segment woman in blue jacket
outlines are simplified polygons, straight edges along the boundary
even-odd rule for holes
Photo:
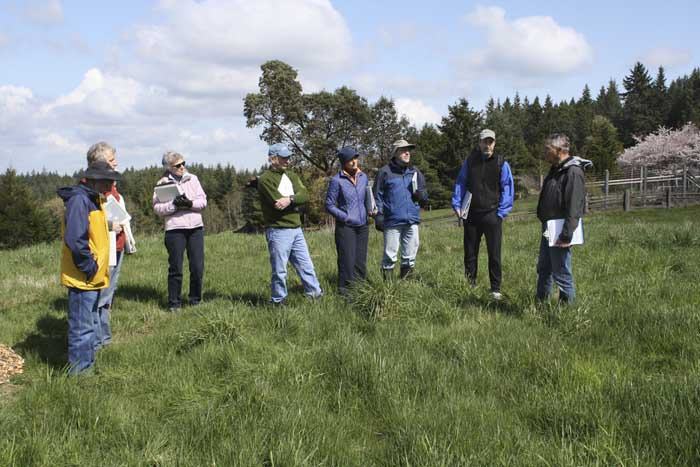
[[[359,153],[354,147],[343,147],[337,154],[342,169],[330,180],[325,203],[326,210],[335,218],[335,240],[337,253],[338,275],[338,288],[340,294],[346,296],[351,283],[359,279],[364,280],[366,276],[366,264],[368,237],[368,214],[365,202],[368,183],[367,175],[361,171],[358,163]]]

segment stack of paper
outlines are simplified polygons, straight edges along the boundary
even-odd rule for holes
[[[460,209],[460,218],[466,220],[468,216],[472,196],[471,191],[467,190],[462,200],[462,203]]]
[[[562,231],[565,219],[554,219],[547,221],[547,226],[546,235],[550,247],[554,246]],[[580,218],[577,226],[573,233],[570,245],[579,245],[584,243],[582,218]]]

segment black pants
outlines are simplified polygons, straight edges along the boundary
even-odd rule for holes
[[[190,277],[189,300],[190,304],[198,304],[202,298],[202,283],[204,268],[204,230],[202,226],[194,229],[173,229],[165,232],[165,245],[169,254],[168,287],[168,307],[181,307],[181,292],[183,272],[183,255],[186,250],[189,264]]]
[[[475,284],[477,275],[479,250],[482,234],[486,239],[488,258],[490,285],[492,291],[500,291],[502,271],[501,270],[502,219],[493,211],[470,213],[464,227],[464,257],[465,273],[470,281]]]
[[[337,253],[338,275],[338,287],[341,294],[347,293],[347,288],[354,280],[366,278],[366,263],[369,228],[367,225],[357,227],[353,226],[349,226],[338,222],[335,228],[335,240]]]

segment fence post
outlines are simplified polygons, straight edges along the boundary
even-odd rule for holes
[[[623,210],[626,212],[631,210],[631,190],[627,188],[624,192],[623,199]]]
[[[543,175],[541,172],[539,175],[539,188],[541,192],[543,185]]]
[[[671,208],[672,200],[672,191],[671,187],[667,187],[666,189],[665,196],[665,200],[666,208]]]
[[[642,199],[642,206],[646,206],[646,182],[647,170],[646,166],[642,166],[640,169],[640,192]]]
[[[590,195],[587,191],[585,195],[585,200],[584,213],[588,213],[590,210]]]
[[[683,206],[686,207],[687,205],[687,195],[688,177],[688,173],[687,166],[688,165],[684,164],[683,169],[683,179],[682,183],[683,183],[682,189],[683,201]]]
[[[609,185],[609,171],[607,168],[605,171],[604,192],[604,209],[606,209],[607,211],[608,205]]]

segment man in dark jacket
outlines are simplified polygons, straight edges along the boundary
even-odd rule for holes
[[[419,245],[420,203],[426,203],[428,195],[423,174],[416,168],[410,164],[410,150],[416,147],[404,140],[399,140],[393,143],[392,159],[389,163],[380,169],[377,175],[374,187],[374,191],[378,213],[376,221],[377,228],[384,231],[384,253],[381,267],[384,278],[388,279],[392,274],[400,248],[401,252],[400,273],[401,278],[407,277],[415,269],[415,261]]]
[[[485,128],[479,135],[479,147],[473,150],[463,164],[455,184],[452,199],[452,206],[457,217],[464,219],[464,238],[463,236],[465,274],[472,285],[476,285],[479,249],[482,235],[486,237],[491,293],[495,301],[503,298],[500,291],[502,274],[501,267],[502,221],[512,209],[514,196],[514,183],[509,164],[499,155],[495,154],[495,132]],[[468,205],[468,214],[464,208]]]
[[[589,161],[569,155],[570,142],[568,136],[561,134],[553,134],[545,140],[544,159],[551,164],[551,168],[543,183],[538,202],[537,215],[542,224],[542,234],[537,268],[538,276],[536,293],[538,300],[543,301],[549,298],[553,281],[557,284],[559,291],[559,301],[563,303],[573,303],[575,296],[575,289],[571,261],[571,240],[584,213],[586,188],[583,170],[593,164]],[[548,236],[547,221],[563,218],[563,225],[560,233],[551,246]]]
[[[366,200],[368,181],[367,175],[359,169],[359,153],[355,148],[347,146],[341,149],[337,154],[341,167],[339,173],[332,177],[328,187],[325,204],[326,211],[335,218],[335,241],[337,254],[338,276],[338,288],[341,295],[346,296],[352,282],[366,279],[366,261],[369,230],[368,225],[368,217],[375,213],[367,211]]]

